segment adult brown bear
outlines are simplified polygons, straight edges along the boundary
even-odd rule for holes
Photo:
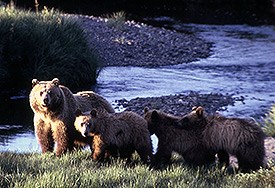
[[[55,78],[51,81],[39,81],[36,79],[32,80],[33,87],[30,93],[29,99],[30,105],[34,113],[34,125],[36,136],[41,147],[43,153],[48,152],[52,152],[54,149],[54,143],[56,143],[56,155],[59,156],[68,150],[72,150],[74,146],[74,142],[79,139],[81,139],[80,133],[76,131],[74,125],[76,109],[80,109],[84,111],[94,108],[96,108],[100,111],[107,111],[113,113],[114,111],[112,107],[106,99],[95,93],[90,91],[85,92],[81,92],[77,94],[73,94],[67,87],[60,85],[59,78]]]

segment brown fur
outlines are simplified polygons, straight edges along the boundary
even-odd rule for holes
[[[56,143],[56,155],[59,156],[68,150],[72,150],[75,142],[76,144],[78,139],[81,140],[81,135],[76,131],[74,126],[75,116],[75,111],[79,108],[84,111],[93,108],[97,108],[101,111],[106,111],[115,112],[110,107],[107,101],[102,100],[102,97],[97,97],[98,95],[92,92],[84,92],[81,94],[72,95],[74,94],[66,87],[59,84],[59,80],[56,78],[51,81],[39,81],[33,78],[32,85],[33,83],[33,88],[30,93],[30,105],[34,113],[34,122],[35,132],[43,153],[48,152],[52,152],[54,149],[54,143]],[[103,102],[98,102],[97,98],[98,99]],[[102,103],[106,103],[106,105],[102,105]]]
[[[93,159],[97,161],[104,159],[106,155],[106,151],[110,151],[111,155],[118,155],[123,158],[127,158],[130,159],[132,154],[136,150],[140,157],[143,162],[148,163],[150,159],[152,152],[152,148],[150,134],[148,130],[146,121],[142,117],[137,114],[133,112],[109,113],[104,113],[98,114],[94,108],[90,113],[77,116],[76,121],[76,127],[79,127],[79,124],[88,123],[90,124],[89,133],[94,135],[93,146]],[[87,132],[87,130],[85,131],[82,132]]]
[[[89,121],[88,114],[83,114],[80,109],[77,109],[76,112],[76,118],[74,124],[75,128],[81,135],[77,140],[76,142],[75,140],[75,145],[80,146],[80,148],[82,148],[88,146],[90,147],[91,151],[93,151],[93,140],[94,136],[91,132],[90,134],[91,125]]]
[[[262,166],[264,166],[264,159],[265,155],[264,140],[265,136],[261,128],[257,125],[251,120],[242,119],[238,118],[229,118],[216,114],[212,116],[205,116],[203,113],[203,107],[199,107],[194,109],[190,114],[186,115],[184,121],[182,121],[180,126],[186,129],[195,129],[203,135],[202,139],[208,148],[217,152],[224,151],[228,153],[237,157],[240,170],[243,172],[248,172],[252,170],[258,170]]]
[[[157,150],[154,160],[155,166],[161,165],[162,163],[167,164],[170,160],[173,151],[183,156],[186,161],[187,162],[192,165],[202,165],[214,162],[215,158],[215,154],[205,149],[203,144],[196,131],[188,130],[183,130],[176,128],[181,120],[181,117],[173,116],[157,110],[150,110],[147,108],[145,108],[145,114],[144,116],[148,123],[148,128],[151,134],[154,134],[159,138]]]
[[[82,91],[75,94],[74,95],[75,98],[78,104],[78,108],[82,110],[81,111],[85,112],[91,110],[92,108],[96,108],[99,111],[106,111],[110,113],[114,113],[115,112],[111,104],[104,98],[96,93],[92,91]]]

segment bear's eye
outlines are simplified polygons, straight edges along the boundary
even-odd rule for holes
[[[85,124],[86,123],[81,123],[80,125],[82,128]]]
[[[87,126],[90,128],[92,124],[90,123],[89,122]]]
[[[51,91],[47,91],[47,92],[50,96],[52,93]]]

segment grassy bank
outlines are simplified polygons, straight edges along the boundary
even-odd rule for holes
[[[58,159],[51,154],[43,155],[37,153],[27,154],[4,153],[0,153],[0,186],[3,187],[193,187],[269,187],[275,187],[275,166],[273,162],[270,169],[262,169],[257,172],[246,174],[227,174],[224,170],[217,167],[199,168],[192,168],[185,165],[180,158],[175,159],[174,163],[170,166],[162,170],[151,170],[146,166],[139,163],[138,158],[136,164],[132,166],[126,166],[123,160],[115,160],[108,164],[99,164],[91,161],[90,154],[87,150],[86,152],[78,152],[66,155]]]
[[[89,46],[84,31],[76,20],[70,17],[65,17],[58,12],[45,9],[38,13],[12,8],[0,7],[0,84],[0,88],[10,89],[15,88],[24,89],[31,86],[31,79],[36,78],[43,80],[50,80],[57,76],[62,83],[72,89],[77,88],[86,87],[90,88],[91,85],[96,83],[97,71],[99,67],[99,63],[93,51]]]

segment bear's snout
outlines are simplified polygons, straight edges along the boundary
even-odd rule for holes
[[[45,95],[43,99],[43,105],[45,106],[49,106],[50,104],[50,100],[48,96],[49,95]]]
[[[84,135],[85,137],[89,135],[89,132],[84,132]]]
[[[48,100],[49,102],[48,98],[46,98],[43,100],[44,104],[48,104]]]

